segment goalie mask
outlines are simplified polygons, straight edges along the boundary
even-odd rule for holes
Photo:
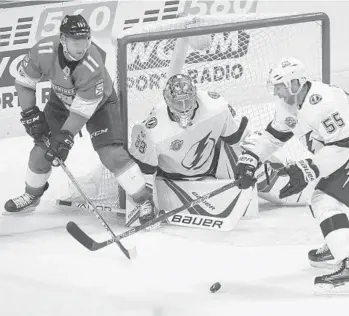
[[[179,123],[181,127],[185,128],[190,126],[196,106],[197,97],[196,88],[189,76],[181,74],[177,74],[169,78],[164,89],[163,94],[164,98],[169,110],[171,113],[174,120]]]
[[[305,73],[305,68],[302,62],[301,62],[295,58],[289,57],[285,57],[277,64],[275,68],[271,69],[269,73],[269,77],[267,85],[268,85],[268,89],[271,93],[275,94],[275,86],[280,86],[280,84],[283,84],[291,96],[296,96],[301,90],[304,85],[307,81]],[[297,90],[294,89],[294,80],[298,80]]]
[[[60,30],[60,41],[63,47],[63,51],[68,58],[74,61],[78,61],[83,58],[87,50],[91,44],[91,33],[90,28],[87,22],[84,17],[79,14],[77,15],[66,15],[61,23]]]

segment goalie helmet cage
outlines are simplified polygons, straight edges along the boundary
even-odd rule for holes
[[[313,80],[321,80],[326,83],[330,83],[330,22],[326,13],[309,13],[307,14],[282,15],[260,14],[237,14],[209,16],[192,16],[150,23],[139,24],[123,31],[114,41],[117,63],[116,87],[120,102],[125,147],[128,147],[131,128],[135,123],[146,119],[153,107],[163,101],[162,92],[167,77],[176,70],[190,75],[199,89],[218,92],[236,109],[239,114],[247,116],[252,130],[264,129],[273,117],[275,97],[267,91],[266,83],[269,70],[284,56],[292,56],[298,58],[305,64],[309,78]],[[104,167],[97,192],[93,199],[99,203],[125,208],[126,202],[125,192],[118,186],[114,176]],[[300,159],[310,154],[293,138],[277,154],[282,161]],[[181,61],[177,54],[183,55]]]

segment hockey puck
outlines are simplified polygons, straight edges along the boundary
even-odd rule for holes
[[[217,292],[221,287],[221,284],[218,282],[214,283],[210,288],[210,291],[213,293]]]

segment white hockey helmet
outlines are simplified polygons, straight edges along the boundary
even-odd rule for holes
[[[190,125],[194,112],[197,99],[197,95],[196,88],[192,80],[188,75],[180,74],[176,74],[169,78],[163,91],[164,98],[169,110],[172,114],[174,119],[179,123],[181,127],[185,128]]]
[[[275,67],[271,69],[269,73],[268,86],[268,90],[272,93],[274,89],[274,85],[282,83],[285,85],[291,95],[297,95],[300,91],[304,84],[308,81],[305,72],[305,68],[302,62],[295,58],[291,57],[283,57],[279,63]],[[297,92],[293,92],[291,88],[291,84],[293,80],[298,80],[300,86]]]

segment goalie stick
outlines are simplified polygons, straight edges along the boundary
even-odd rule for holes
[[[97,210],[97,209],[94,204],[82,189],[77,181],[70,171],[68,167],[65,164],[63,160],[59,158],[55,158],[54,163],[60,166],[72,182],[81,195],[87,203],[91,206],[93,214],[94,214],[103,226],[110,234],[112,237],[112,243],[116,242],[115,243],[120,249],[127,258],[130,259],[134,258],[136,255],[136,249],[134,248],[129,250],[124,247],[122,243],[118,240],[117,241],[117,237],[113,231],[104,219]],[[44,138],[43,140],[47,147],[49,147],[49,140],[48,138]],[[78,240],[79,241],[80,240],[76,238],[76,240]]]
[[[66,228],[69,233],[73,237],[84,246],[91,251],[95,251],[105,247],[114,242],[118,242],[122,239],[132,235],[138,232],[165,220],[169,217],[173,216],[202,202],[205,200],[217,195],[235,186],[237,181],[232,182],[227,184],[188,203],[169,212],[159,216],[143,224],[133,228],[112,238],[102,242],[96,242],[89,236],[75,223],[71,221],[67,224]]]

